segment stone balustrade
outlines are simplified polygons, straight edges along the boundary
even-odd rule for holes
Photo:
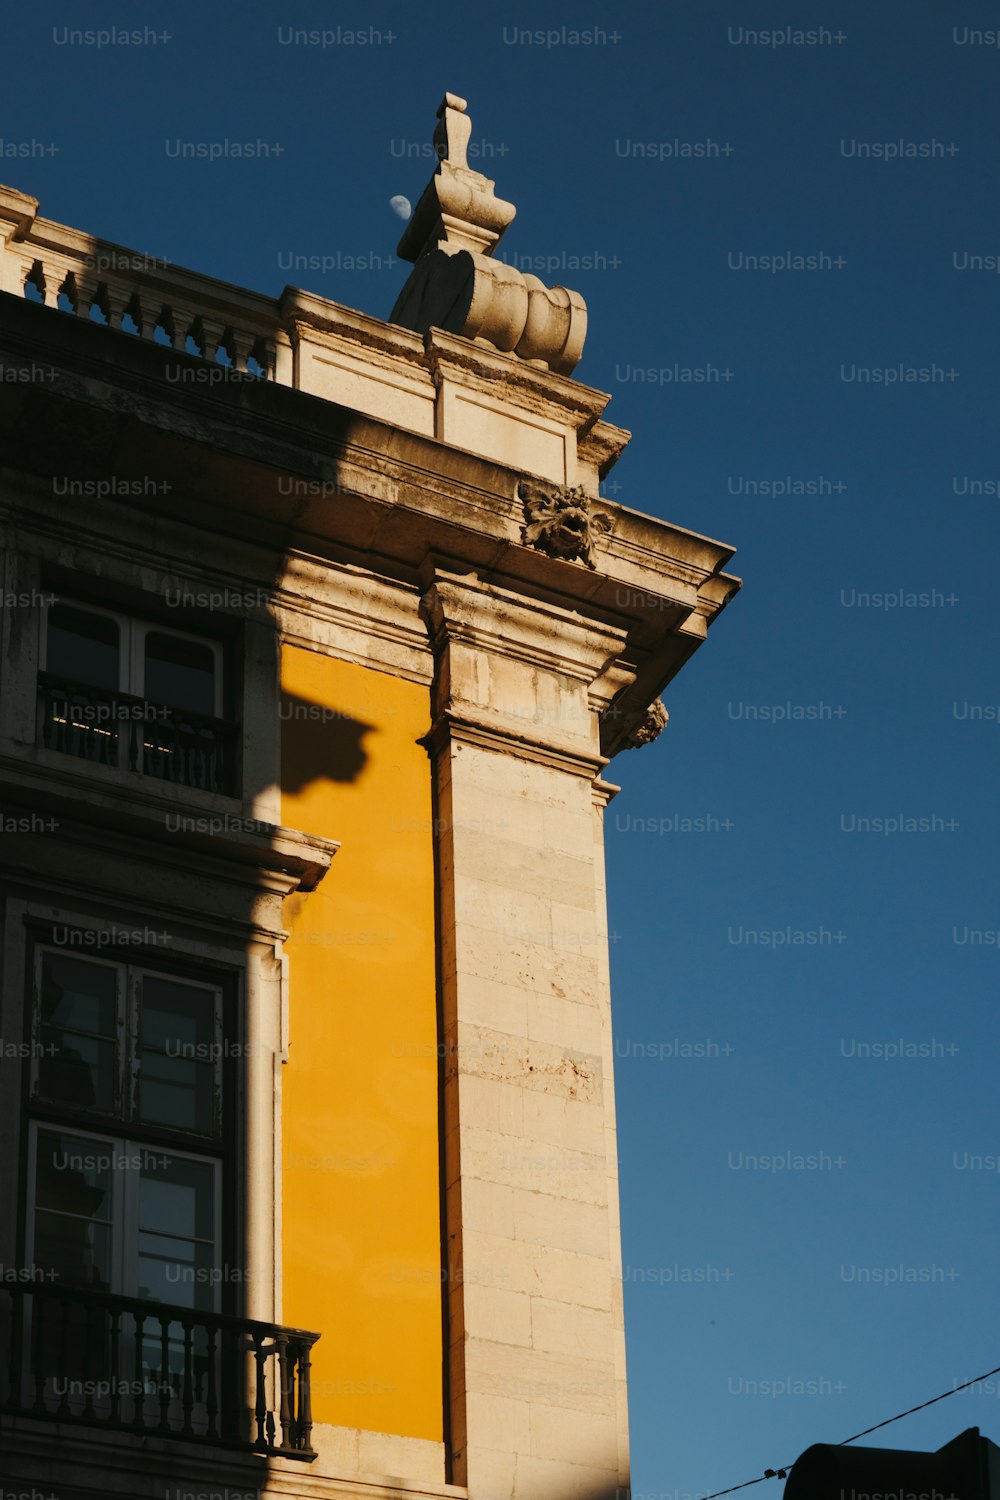
[[[522,472],[563,485],[580,485],[595,496],[601,479],[627,443],[628,434],[600,419],[609,396],[482,340],[433,327],[419,332],[374,318],[312,293],[287,286],[277,299],[257,294],[38,216],[38,199],[0,185],[0,291],[162,346],[187,359],[209,362],[220,380],[256,378],[290,386],[372,417],[518,467]]]
[[[8,188],[0,188],[0,237],[3,253],[0,269],[0,290],[27,297],[43,304],[241,372],[291,383],[288,341],[282,330],[276,302],[37,216],[37,200]]]

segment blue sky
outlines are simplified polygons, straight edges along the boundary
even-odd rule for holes
[[[995,1072],[1000,963],[996,860],[1000,683],[988,573],[997,536],[998,48],[974,37],[998,24],[996,9],[975,3],[795,4],[685,0],[663,8],[530,7],[118,4],[17,6],[6,18],[2,180],[40,197],[42,214],[273,296],[288,282],[385,317],[407,272],[391,255],[401,228],[388,199],[422,191],[435,109],[445,88],[467,96],[482,167],[519,209],[504,254],[552,257],[543,279],[577,288],[590,305],[590,334],[578,378],[613,394],[608,416],[636,434],[612,478],[611,499],[735,544],[746,587],[666,697],[672,721],[654,747],[622,756],[607,821],[634,1484],[643,1500],[680,1500],[750,1478],[818,1441],[835,1441],[1000,1363],[996,1286],[1000,1173],[971,1163],[1000,1155]],[[1000,1438],[999,1383],[896,1424],[881,1441],[935,1448],[971,1423]],[[59,44],[62,27],[147,27],[170,38],[134,47]],[[248,160],[185,160],[174,143],[231,141],[282,148]],[[368,45],[284,45],[282,32],[342,28],[374,31]],[[759,32],[825,27],[815,43],[762,44]],[[752,269],[751,257],[814,256],[816,269]],[[328,270],[289,271],[290,257],[327,257]],[[916,1056],[863,1055],[865,1047],[902,1043]],[[573,45],[560,28],[599,28],[597,40]],[[518,34],[559,31],[551,46]]]

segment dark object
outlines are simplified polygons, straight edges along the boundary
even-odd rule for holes
[[[1000,1449],[973,1426],[935,1452],[820,1444],[812,1445],[795,1461],[784,1489],[784,1500],[992,1500],[1000,1500]]]

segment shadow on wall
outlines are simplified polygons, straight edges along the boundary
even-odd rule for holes
[[[365,734],[375,731],[375,726],[356,719],[330,706],[316,703],[282,691],[279,710],[282,723],[293,721],[296,725],[296,734],[285,738],[281,769],[281,787],[286,794],[298,794],[309,784],[321,778],[346,785],[358,781],[369,759],[362,742]]]

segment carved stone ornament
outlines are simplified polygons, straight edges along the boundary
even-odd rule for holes
[[[668,722],[669,714],[661,699],[657,699],[651,704],[635,727],[626,738],[623,747],[627,749],[638,748],[650,743],[656,739]]]
[[[464,98],[448,93],[439,108],[434,144],[439,163],[398,244],[398,256],[415,264],[390,315],[390,322],[422,334],[434,327],[491,345],[495,349],[560,374],[569,375],[581,357],[587,326],[586,304],[579,294],[562,287],[548,288],[536,277],[492,257],[502,235],[515,216],[515,206],[495,196],[493,181],[468,165],[468,146],[472,128]]]
[[[611,522],[607,516],[591,511],[591,498],[583,488],[546,485],[533,481],[520,481],[517,492],[524,504],[525,524],[522,530],[522,541],[557,558],[583,561],[588,567],[595,568],[594,549],[597,536],[610,530]]]

